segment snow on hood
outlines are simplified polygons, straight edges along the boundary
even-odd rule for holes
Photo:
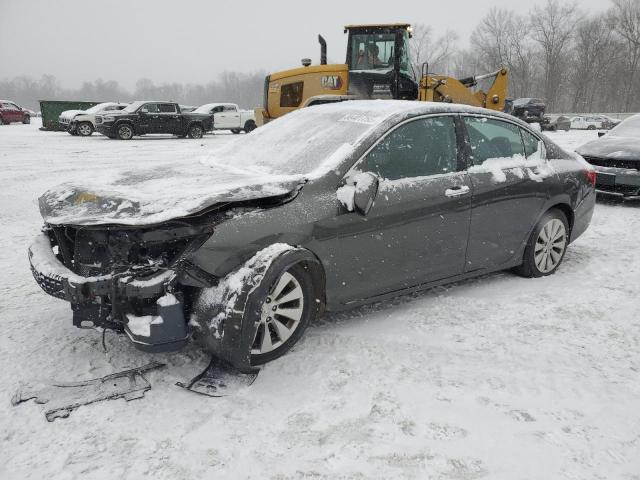
[[[66,183],[49,190],[39,198],[40,211],[47,224],[93,225],[111,224],[134,225],[150,225],[195,214],[215,204],[264,198],[283,195],[293,191],[305,180],[300,175],[272,175],[250,170],[241,171],[209,166],[197,162],[189,165],[179,164],[161,166],[151,170],[133,171],[118,173],[98,181],[88,181],[82,184]]]
[[[63,111],[60,115],[61,118],[73,119],[76,115],[80,114],[84,114],[87,112],[84,110],[66,110],[68,111]]]
[[[591,141],[575,150],[581,155],[587,157],[605,158],[621,160],[636,160],[640,162],[640,137],[632,137],[616,136],[609,134],[601,138]]]

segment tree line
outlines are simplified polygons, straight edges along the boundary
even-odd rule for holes
[[[0,98],[10,99],[25,107],[39,111],[38,100],[112,101],[127,102],[137,100],[161,100],[174,101],[184,105],[198,106],[207,103],[218,102],[233,102],[245,108],[253,108],[263,103],[263,86],[266,73],[262,72],[247,73],[223,72],[217,79],[206,84],[192,84],[170,83],[156,84],[151,79],[145,78],[138,80],[133,91],[126,89],[114,80],[85,81],[80,88],[72,89],[62,87],[59,81],[53,75],[44,75],[38,80],[24,75],[0,81]]]
[[[452,30],[437,37],[429,26],[416,25],[412,42],[412,62],[414,71],[419,72],[423,62],[429,62],[431,72],[442,73],[459,78],[491,72],[505,65],[510,73],[510,98],[537,97],[545,99],[551,112],[640,112],[640,0],[610,0],[604,11],[588,13],[583,11],[576,1],[548,0],[544,5],[533,7],[526,15],[519,15],[509,9],[494,8],[488,11],[471,34],[468,48],[459,48],[457,35]]]
[[[451,30],[437,37],[429,25],[415,24],[410,51],[412,67],[417,80],[423,63],[428,62],[430,72],[444,74],[460,78],[491,72],[505,66],[510,70],[510,98],[537,97],[547,100],[548,112],[640,112],[640,0],[610,0],[603,12],[584,12],[576,1],[548,0],[544,5],[533,7],[526,15],[519,15],[509,9],[494,8],[489,10],[470,35],[469,47],[461,49],[459,36]],[[78,89],[63,88],[54,76],[46,75],[37,80],[24,76],[0,80],[0,97],[9,98],[32,109],[38,109],[37,99],[49,99],[107,101],[129,101],[139,99],[173,100],[190,106],[219,101],[234,102],[247,109],[262,105],[265,71],[250,73],[224,72],[216,80],[203,85],[172,83],[156,84],[150,79],[139,79],[133,91],[125,89],[115,80],[86,82]]]

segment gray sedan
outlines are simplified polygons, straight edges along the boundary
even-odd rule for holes
[[[215,152],[209,159],[163,170],[129,172],[106,183],[66,184],[40,197],[45,232],[36,238],[29,252],[34,277],[46,292],[71,303],[74,325],[107,327],[125,333],[138,348],[147,351],[176,350],[194,338],[215,355],[243,370],[280,357],[298,341],[309,323],[325,310],[335,311],[509,268],[526,277],[544,277],[557,271],[571,242],[581,235],[590,224],[595,202],[595,171],[580,158],[566,152],[521,121],[501,113],[458,105],[399,101],[354,101],[301,109],[267,125]]]

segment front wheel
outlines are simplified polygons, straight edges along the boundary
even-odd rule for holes
[[[30,117],[31,116],[27,115],[23,118],[23,124],[30,124]]]
[[[271,282],[265,285],[263,281],[253,293],[260,297],[261,307],[257,316],[253,318],[255,326],[255,333],[251,349],[251,365],[258,365],[271,361],[285,354],[299,340],[315,314],[316,310],[314,302],[315,295],[311,275],[302,265],[296,264],[283,271]]]
[[[596,127],[593,125],[589,125],[587,128],[587,130],[596,130]]]
[[[526,246],[522,265],[516,269],[517,274],[527,277],[541,277],[553,274],[563,261],[569,241],[569,225],[565,214],[561,210],[553,209],[544,214],[534,230]]]
[[[203,137],[204,133],[204,131],[201,125],[198,124],[194,124],[189,127],[188,136],[190,138],[195,139],[199,139]]]
[[[89,122],[80,122],[76,127],[76,132],[81,136],[89,136],[92,134],[94,130],[92,124]]]
[[[231,132],[234,134],[238,134],[242,131],[239,129],[231,129]]]
[[[133,137],[134,133],[133,128],[130,124],[122,124],[117,127],[116,134],[117,138],[121,140],[129,140]]]

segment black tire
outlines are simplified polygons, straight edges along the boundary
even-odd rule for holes
[[[287,340],[270,352],[262,354],[251,354],[251,365],[259,365],[272,361],[287,353],[297,342],[302,336],[304,332],[317,313],[316,296],[311,273],[300,264],[295,264],[287,269],[278,271],[270,268],[265,275],[261,283],[250,295],[247,304],[260,305],[266,303],[270,292],[284,274],[290,274],[299,283],[304,298],[302,315],[295,330]],[[252,324],[257,323],[259,315],[255,310],[245,313],[246,317],[243,321]],[[256,333],[256,342],[260,341],[259,335],[263,333],[259,329]],[[269,333],[274,334],[275,332],[272,328]]]
[[[82,136],[91,136],[94,131],[93,125],[89,122],[80,122],[80,123],[76,125],[75,131],[77,135]]]
[[[188,135],[189,138],[194,139],[200,139],[202,138],[204,134],[204,130],[202,126],[202,125],[196,123],[189,126]]]
[[[30,117],[31,116],[27,115],[23,118],[23,124],[30,124]]]
[[[5,123],[4,119],[0,116],[0,125],[5,125],[9,123]]]
[[[587,128],[587,130],[596,130],[596,127],[593,125],[589,125]]]
[[[249,133],[257,128],[257,127],[254,121],[252,120],[248,120],[245,124],[243,130],[246,132],[244,133]]]
[[[239,134],[241,131],[241,129],[231,129],[231,132],[234,134]]]
[[[513,270],[518,274],[528,278],[549,276],[556,272],[563,260],[569,243],[570,231],[569,224],[566,215],[560,210],[555,208],[546,212],[539,221],[533,231],[527,243],[524,254],[522,264]],[[550,243],[545,244],[541,236],[542,230],[553,221],[557,221],[561,222],[564,228],[564,239],[562,251],[558,252],[557,248],[554,246],[549,247]],[[551,250],[560,255],[556,263],[548,270],[544,270],[539,267],[536,261],[536,252],[544,254],[544,249]],[[541,245],[544,245],[540,251]]]
[[[132,125],[128,123],[123,123],[116,126],[116,135],[118,139],[123,140],[130,140],[134,135],[134,130]]]

